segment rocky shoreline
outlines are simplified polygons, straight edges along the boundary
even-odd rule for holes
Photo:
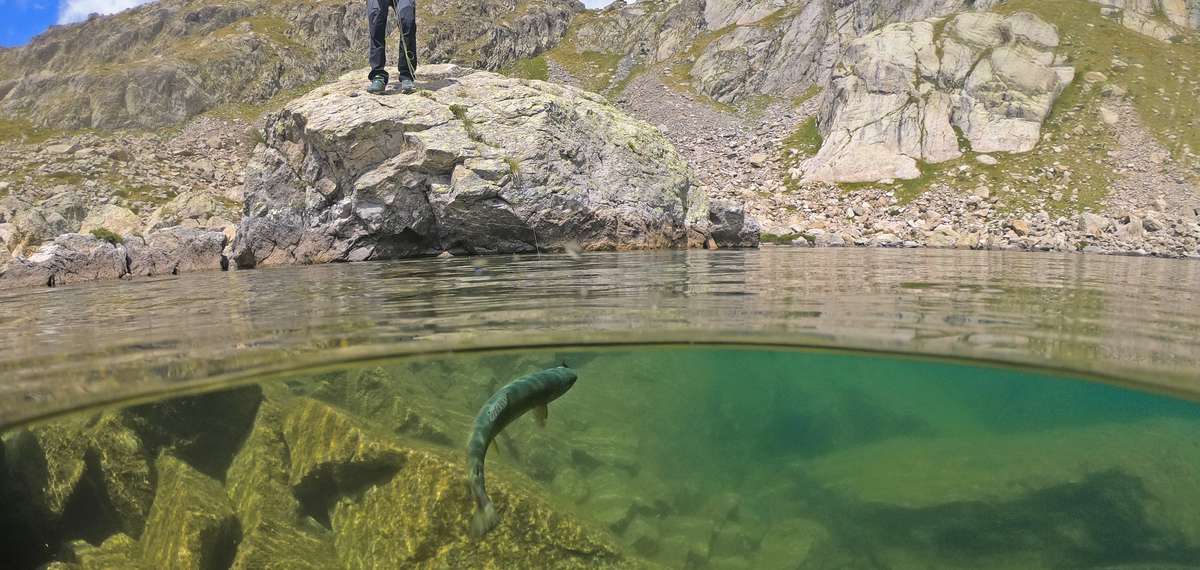
[[[807,70],[811,88],[775,93],[781,69],[768,68],[757,87],[712,94],[715,54],[731,54],[779,22],[808,22],[790,7],[772,15],[723,8],[715,22],[734,22],[718,30],[685,33],[667,9],[620,5],[580,16],[542,63],[551,83],[480,73],[450,65],[423,66],[424,89],[413,97],[355,98],[361,71],[316,88],[276,113],[255,118],[202,114],[175,130],[70,133],[22,129],[0,148],[0,284],[8,288],[266,265],[424,256],[671,247],[755,247],[761,241],[803,247],[914,247],[1095,253],[1200,258],[1200,160],[1185,128],[1197,119],[1185,116],[1168,130],[1135,90],[1146,66],[1119,53],[1082,57],[1080,34],[1125,34],[1155,43],[1091,12],[1085,28],[1058,26],[1028,12],[980,10],[1005,4],[989,2],[957,15],[903,22],[967,9],[955,2],[889,15],[902,21],[853,37],[821,40],[821,70]],[[1176,59],[1157,95],[1166,103],[1200,93],[1191,65]],[[622,57],[589,61],[620,26],[638,26],[639,41],[663,43],[653,56],[621,43]],[[580,70],[599,71],[609,82],[599,95],[575,88],[601,84]],[[839,10],[824,16],[840,23],[849,15]],[[656,37],[646,22],[665,25]]]

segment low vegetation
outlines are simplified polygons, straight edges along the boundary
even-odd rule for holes
[[[501,73],[508,76],[518,78],[544,81],[549,79],[549,70],[545,55],[540,55],[535,57],[526,59],[519,60],[500,70]]]
[[[100,240],[105,241],[113,245],[118,245],[123,243],[123,238],[107,228],[97,228],[90,231],[91,235]]]

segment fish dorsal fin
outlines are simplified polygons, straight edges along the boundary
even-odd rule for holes
[[[533,408],[534,415],[538,425],[541,427],[545,427],[548,417],[548,407],[546,404],[542,404]]]

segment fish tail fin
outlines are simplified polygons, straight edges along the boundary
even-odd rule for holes
[[[477,508],[473,514],[470,526],[470,532],[472,537],[478,539],[495,527],[498,521],[498,515],[493,503],[489,499]]]

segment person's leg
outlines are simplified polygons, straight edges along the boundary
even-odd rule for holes
[[[415,0],[395,0],[396,8],[400,21],[401,31],[403,40],[400,49],[398,66],[401,79],[415,80],[414,75],[417,65]]]
[[[367,14],[370,39],[369,62],[371,69],[367,80],[373,80],[379,77],[386,83],[388,79],[388,73],[386,69],[386,57],[385,46],[388,16],[389,0],[367,0]]]

